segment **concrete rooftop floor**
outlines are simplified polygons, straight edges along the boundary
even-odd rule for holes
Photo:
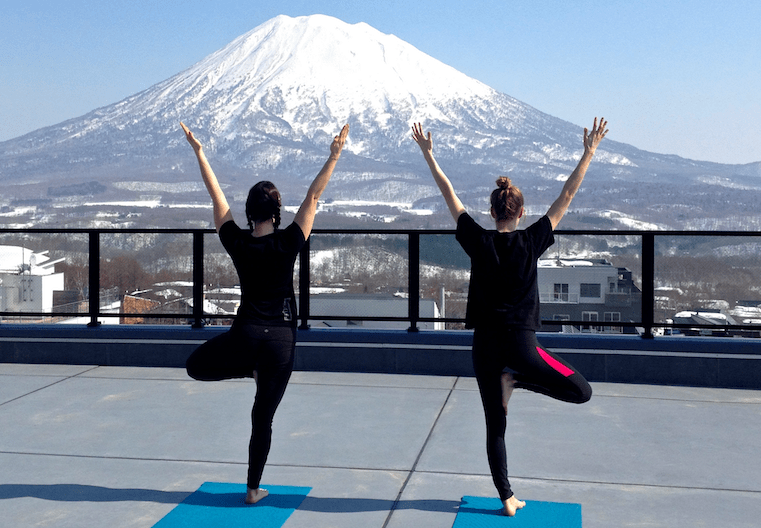
[[[190,380],[182,369],[48,365],[0,364],[0,527],[150,527],[206,481],[244,483],[254,381],[204,383]],[[635,527],[758,527],[761,509],[761,392],[755,391],[595,383],[593,400],[579,407],[518,390],[511,401],[507,440],[509,471],[517,497],[530,500],[581,503],[584,528]],[[486,461],[483,415],[474,378],[362,374],[295,372],[275,419],[272,448],[262,484],[312,486],[312,492],[286,523],[286,528],[359,527],[451,527],[462,495],[496,496]]]

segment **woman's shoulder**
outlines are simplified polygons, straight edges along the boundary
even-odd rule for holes
[[[220,226],[218,231],[219,237],[223,240],[233,238],[238,238],[244,231],[236,224],[234,220],[230,219],[221,226]]]
[[[299,239],[303,242],[305,242],[305,237],[303,232],[300,226],[295,222],[293,222],[284,229],[276,231],[279,235],[279,236],[287,238]]]
[[[545,214],[534,222],[530,226],[526,228],[526,231],[535,232],[552,232],[553,230],[552,224],[548,216]]]
[[[471,231],[486,232],[487,230],[480,225],[476,221],[468,212],[463,212],[457,219],[457,232],[467,231]]]

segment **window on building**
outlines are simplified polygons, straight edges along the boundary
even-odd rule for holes
[[[599,316],[598,312],[586,311],[582,311],[582,321],[595,321],[595,322],[599,320]],[[587,325],[582,325],[582,332],[598,332],[602,330],[601,327],[597,326]]]
[[[568,314],[554,314],[553,313],[552,318],[553,321],[557,321],[558,322],[551,325],[555,327],[555,328],[559,328],[563,329],[564,332],[565,330],[565,325],[562,324],[562,322],[571,320],[570,319],[570,315]]]
[[[580,297],[593,298],[601,298],[601,284],[597,283],[580,283]]]
[[[569,285],[564,283],[555,283],[554,285],[553,298],[555,301],[568,302],[569,300]]]
[[[22,301],[25,302],[31,301],[34,299],[33,288],[33,279],[29,278],[21,278]]]
[[[621,312],[604,312],[604,322],[621,322]],[[604,331],[608,332],[623,333],[623,328],[620,326],[606,326]]]

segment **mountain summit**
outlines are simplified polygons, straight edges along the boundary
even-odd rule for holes
[[[79,117],[0,144],[0,178],[14,197],[27,199],[45,185],[50,197],[95,190],[114,198],[128,191],[151,194],[165,204],[171,197],[167,193],[197,193],[198,202],[206,202],[203,189],[179,183],[197,180],[196,167],[177,123],[184,120],[202,141],[221,179],[230,183],[233,192],[241,194],[257,179],[272,179],[280,185],[306,185],[323,161],[331,138],[345,122],[352,126],[345,152],[326,197],[345,200],[373,197],[375,201],[438,204],[437,193],[409,133],[411,123],[418,121],[434,132],[437,156],[457,187],[475,192],[462,197],[479,207],[498,174],[517,173],[524,190],[536,189],[538,206],[557,192],[557,183],[571,172],[581,151],[581,127],[556,119],[460,73],[392,35],[384,34],[363,23],[351,25],[324,15],[292,18],[278,15],[179,74],[122,101]],[[598,150],[589,178],[613,187],[642,189],[648,185],[709,183],[724,188],[760,189],[758,165],[740,167],[694,162],[674,156],[654,155],[607,139]],[[37,182],[37,187],[15,184]],[[583,194],[575,203],[585,204]]]
[[[443,149],[459,147],[462,139],[447,141],[450,131],[474,140],[476,149],[488,149],[523,136],[544,136],[548,128],[562,133],[545,141],[564,142],[580,134],[580,129],[542,113],[455,70],[392,35],[384,34],[363,23],[351,25],[323,14],[293,18],[278,15],[178,75],[115,104],[9,142],[14,148],[4,149],[3,156],[43,155],[50,151],[51,140],[64,151],[57,149],[55,159],[79,167],[134,155],[138,159],[156,159],[158,163],[183,138],[177,134],[177,121],[184,120],[191,128],[205,135],[211,151],[220,152],[231,165],[242,167],[276,167],[292,154],[281,150],[301,150],[308,155],[314,146],[324,151],[324,145],[346,121],[353,125],[347,151],[376,160],[396,160],[400,146],[413,152],[408,130],[414,120],[435,128]],[[34,163],[53,171],[55,163],[50,159]],[[80,151],[93,149],[87,156]]]

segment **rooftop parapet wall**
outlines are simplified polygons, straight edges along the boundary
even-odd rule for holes
[[[761,342],[756,339],[709,337],[660,337],[649,339],[626,335],[564,334],[539,333],[541,343],[568,359],[589,381],[755,389],[761,389]],[[210,326],[200,329],[179,326],[125,325],[103,326],[95,328],[48,325],[0,325],[0,362],[11,363],[175,367],[183,367],[187,357],[198,345],[226,330],[225,326]],[[295,368],[302,371],[370,372],[378,373],[473,376],[470,346],[472,333],[468,331],[427,331],[313,329],[299,330]]]

